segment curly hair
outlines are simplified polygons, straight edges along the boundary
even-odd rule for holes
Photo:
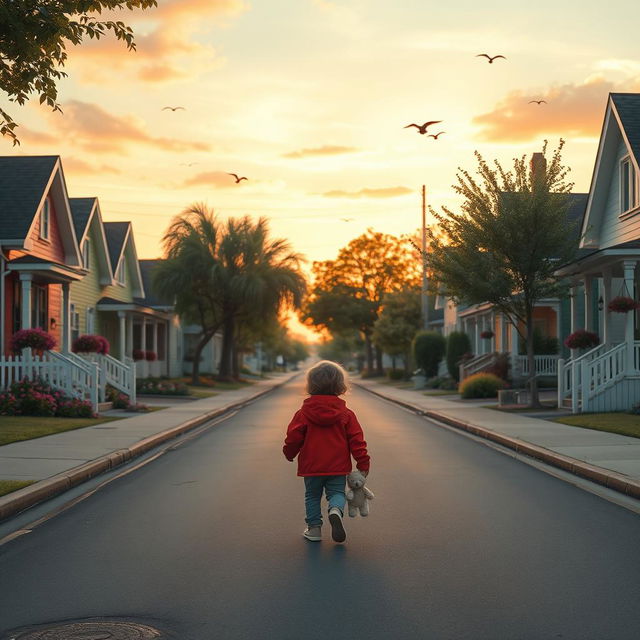
[[[308,370],[306,378],[306,390],[309,395],[333,395],[338,396],[344,394],[348,390],[347,383],[347,373],[341,366],[333,362],[324,360],[318,363]]]

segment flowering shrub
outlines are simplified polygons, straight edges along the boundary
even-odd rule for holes
[[[584,329],[578,329],[569,335],[564,342],[565,346],[571,349],[586,349],[595,347],[600,343],[600,339],[596,333],[588,331]]]
[[[492,330],[485,330],[480,333],[480,337],[483,339],[489,339],[493,338],[495,334]]]
[[[635,310],[639,308],[640,304],[632,298],[627,296],[616,296],[608,303],[607,307],[609,311],[620,313],[624,313]]]
[[[138,349],[134,349],[132,353],[132,356],[135,361],[145,360],[146,356],[146,352],[142,350]]]
[[[10,389],[0,395],[0,415],[50,416],[69,417],[95,417],[90,402],[66,396],[61,390],[55,389],[41,380],[31,380],[25,379],[11,385]]]
[[[144,394],[185,396],[190,394],[186,384],[182,383],[176,383],[169,381],[146,379],[146,380],[137,380],[137,391]]]
[[[34,328],[30,329],[25,329],[17,331],[12,337],[11,342],[11,347],[13,351],[17,353],[26,348],[30,348],[36,350],[51,350],[56,345],[56,341],[54,337],[40,328]]]
[[[89,334],[80,335],[73,343],[72,348],[73,353],[96,353],[108,355],[110,346],[108,340],[102,336]]]
[[[498,390],[504,389],[506,385],[504,381],[495,375],[488,373],[478,373],[468,377],[460,384],[459,389],[462,398],[482,398],[497,397]]]
[[[145,353],[145,357],[147,361],[155,361],[157,360],[157,356],[156,352],[152,351],[146,351]]]

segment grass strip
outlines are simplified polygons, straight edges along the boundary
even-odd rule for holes
[[[28,440],[62,432],[95,425],[113,420],[122,419],[114,416],[94,418],[33,417],[29,416],[0,416],[0,446],[20,441]]]
[[[4,480],[0,480],[0,496],[4,495],[30,485],[36,481],[26,481]]]
[[[613,433],[632,437],[640,438],[640,415],[617,412],[605,413],[582,414],[557,418],[553,421],[568,425]]]

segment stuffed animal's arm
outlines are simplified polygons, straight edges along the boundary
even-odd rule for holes
[[[346,491],[346,499],[349,501],[353,500],[354,496],[354,492],[350,489]]]
[[[363,488],[366,498],[368,498],[370,500],[374,499],[374,497],[375,497],[373,493],[367,486],[363,487]]]

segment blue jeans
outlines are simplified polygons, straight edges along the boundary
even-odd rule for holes
[[[305,502],[306,516],[305,520],[308,526],[322,526],[321,501],[324,488],[329,505],[329,509],[336,507],[343,513],[346,500],[345,491],[346,475],[332,475],[330,476],[312,476],[304,477],[305,487]]]

